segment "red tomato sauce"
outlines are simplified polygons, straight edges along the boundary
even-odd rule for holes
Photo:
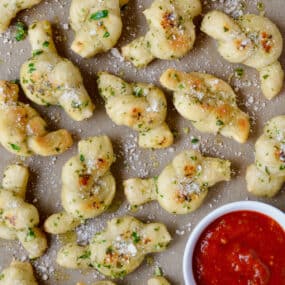
[[[193,263],[193,271],[197,285],[285,285],[285,232],[279,224],[266,215],[251,211],[237,211],[225,215],[219,218],[207,227],[200,237],[194,250]]]

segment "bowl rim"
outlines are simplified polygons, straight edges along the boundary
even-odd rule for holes
[[[203,218],[195,227],[191,233],[188,239],[185,249],[183,257],[183,274],[185,285],[197,285],[197,284],[194,278],[192,267],[192,258],[195,247],[198,240],[200,236],[207,226],[209,225],[219,217],[232,212],[241,211],[252,211],[260,213],[268,216],[274,220],[285,230],[285,214],[279,209],[269,204],[257,201],[239,201],[226,204],[212,211]],[[188,269],[191,268],[191,270]]]

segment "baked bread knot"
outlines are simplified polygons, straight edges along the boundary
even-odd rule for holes
[[[110,205],[115,195],[116,188],[115,179],[109,170],[115,159],[111,142],[107,136],[93,137],[80,141],[78,145],[78,154],[67,161],[63,167],[62,172],[62,185],[61,200],[64,211],[59,213],[54,214],[47,219],[44,225],[45,231],[54,234],[60,234],[72,230],[86,219],[93,218],[103,213]]]
[[[140,83],[127,83],[118,77],[105,72],[100,72],[98,75],[98,82],[99,92],[105,102],[106,107],[106,111],[110,118],[118,125],[127,126],[139,132],[139,137],[138,142],[140,147],[147,148],[165,148],[169,146],[173,143],[173,135],[165,122],[167,111],[167,102],[164,93],[158,88],[150,84]]]
[[[273,197],[278,193],[285,181],[285,116],[277,116],[268,121],[265,126],[263,134],[257,139],[255,146],[255,163],[248,166],[246,173],[247,188],[249,192],[257,196]]]
[[[27,167],[19,165],[9,165],[5,171],[0,190],[0,238],[8,240],[14,240],[18,239],[29,254],[29,258],[36,258],[42,256],[47,247],[47,242],[44,233],[37,227],[39,223],[39,214],[37,209],[31,204],[25,202],[25,197],[29,173]]]
[[[38,284],[33,274],[33,269],[30,263],[26,262],[12,261],[9,267],[5,268],[0,274],[1,278],[0,279],[0,285],[38,285]]]
[[[27,97],[32,101],[40,105],[60,105],[68,115],[73,119],[77,121],[81,121],[91,117],[95,108],[83,84],[83,80],[80,71],[72,62],[65,58],[60,57],[57,52],[52,37],[51,24],[47,21],[40,21],[32,24],[29,28],[28,34],[32,49],[32,57],[23,64],[20,71],[20,79],[21,85]]]
[[[138,38],[122,48],[122,54],[125,59],[132,62],[137,67],[143,67],[147,65],[156,58],[167,60],[171,60],[183,57],[188,52],[192,49],[196,38],[195,31],[195,27],[193,23],[193,19],[200,14],[202,9],[200,0],[190,0],[186,1],[182,0],[155,0],[149,8],[143,12],[149,26],[149,30],[146,35]]]
[[[8,0],[10,1],[4,0],[0,0],[0,8],[1,6],[0,13],[0,33],[2,33],[6,31],[10,24],[11,20],[15,17],[17,13],[25,9],[28,9],[41,2],[41,0],[20,0],[22,1],[16,0]]]
[[[221,181],[229,181],[231,173],[229,161],[210,157],[204,157],[197,151],[193,150],[189,150],[178,154],[168,166],[167,165],[158,177],[148,179],[132,178],[124,181],[124,191],[130,206],[135,207],[144,204],[153,200],[157,200],[160,205],[167,211],[174,214],[186,214],[194,211],[201,206],[208,192],[208,188]]]
[[[71,2],[70,13],[70,20],[71,26],[75,33],[75,38],[71,45],[71,49],[82,57],[87,58],[94,56],[99,53],[108,51],[115,45],[120,37],[122,30],[121,12],[120,8],[128,3],[128,0],[89,1],[85,0],[74,0]]]
[[[85,246],[80,246],[76,244],[72,243],[66,245],[59,250],[56,261],[61,266],[69,268],[85,268],[92,267],[97,269],[100,273],[113,278],[120,278],[130,273],[140,266],[147,254],[164,251],[171,240],[171,237],[164,224],[158,223],[144,223],[131,216],[125,216],[123,217],[115,218],[109,221],[105,229],[94,236],[89,245]]]
[[[35,154],[45,156],[61,154],[69,148],[73,143],[71,135],[64,129],[51,132],[47,132],[47,124],[33,108],[28,105],[18,101],[18,94],[19,90],[18,85],[4,80],[0,80],[0,142],[5,149],[17,155],[28,156]]]
[[[262,92],[267,99],[271,99],[277,95],[282,89],[284,76],[284,72],[278,60],[282,52],[283,44],[282,36],[279,30],[275,24],[267,18],[263,16],[252,14],[247,14],[235,19],[220,11],[211,11],[205,15],[201,26],[201,30],[213,38],[218,41],[218,52],[228,61],[234,63],[242,63],[258,70],[260,77]]]
[[[161,76],[160,81],[163,86],[174,92],[174,105],[178,112],[185,118],[191,121],[194,126],[201,132],[214,133],[214,134],[219,133],[226,137],[232,138],[238,142],[243,143],[247,140],[250,128],[249,116],[238,108],[236,101],[236,95],[230,86],[226,82],[211,75],[197,72],[187,73],[168,68]]]

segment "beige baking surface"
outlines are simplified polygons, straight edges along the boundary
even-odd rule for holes
[[[246,192],[244,176],[246,165],[253,161],[254,142],[261,133],[264,122],[276,115],[285,114],[285,92],[270,102],[263,99],[255,73],[244,67],[245,75],[241,80],[234,78],[232,84],[239,87],[238,98],[241,108],[249,112],[254,122],[248,143],[240,145],[228,139],[200,133],[194,130],[190,123],[179,116],[171,103],[171,94],[167,94],[169,102],[168,122],[178,135],[172,148],[158,151],[136,149],[135,133],[127,128],[115,126],[106,115],[102,101],[97,94],[95,74],[98,70],[107,70],[121,76],[127,80],[142,81],[156,83],[162,71],[169,67],[174,67],[187,71],[205,71],[227,80],[238,65],[231,65],[222,60],[217,52],[213,41],[198,31],[198,36],[194,50],[181,60],[169,62],[156,60],[147,69],[137,70],[127,63],[121,61],[115,52],[106,54],[87,60],[83,60],[74,54],[69,48],[74,33],[67,26],[70,0],[49,0],[28,11],[22,12],[18,18],[28,24],[35,20],[48,19],[52,21],[56,30],[55,37],[60,54],[73,60],[81,69],[87,88],[97,105],[94,116],[86,122],[77,123],[72,121],[58,107],[41,108],[32,104],[47,120],[52,128],[65,127],[72,132],[77,142],[81,138],[105,133],[111,137],[118,160],[111,169],[117,179],[117,195],[111,211],[87,223],[80,228],[79,240],[85,242],[112,217],[129,213],[122,191],[122,179],[137,176],[145,177],[155,175],[180,151],[191,147],[191,136],[200,137],[200,148],[204,154],[222,157],[231,160],[234,174],[231,182],[221,184],[212,188],[203,206],[193,214],[178,216],[169,214],[160,208],[156,202],[147,205],[133,214],[145,221],[160,221],[166,223],[173,237],[173,241],[167,251],[154,256],[154,264],[150,265],[145,262],[141,267],[118,284],[144,285],[153,272],[155,265],[160,265],[172,284],[184,284],[182,274],[182,258],[185,244],[190,232],[200,219],[215,208],[228,202],[251,199],[257,200]],[[62,165],[72,155],[76,153],[76,142],[70,151],[56,158],[44,158],[36,157],[25,160],[31,171],[31,181],[28,192],[28,199],[34,203],[40,211],[42,220],[60,209],[60,177]],[[66,270],[56,267],[55,260],[56,252],[62,240],[55,237],[49,237],[49,249],[47,254],[33,263],[37,273],[39,284],[72,285],[81,280],[90,284],[101,277],[95,270],[86,271]],[[13,36],[13,27],[0,40],[0,78],[10,80],[18,78],[20,65],[30,56],[30,47],[27,39],[21,42],[10,41]],[[146,28],[145,20],[141,12],[153,1],[132,0],[123,13],[124,31],[118,47],[128,42],[139,34],[143,34]],[[266,15],[274,21],[285,35],[285,0],[265,0]],[[17,243],[0,240],[0,269],[8,265],[13,257],[23,259],[27,255]],[[0,147],[0,175],[7,164],[21,160]],[[265,199],[264,201],[285,210],[285,195],[284,191],[273,199]],[[247,0],[250,11],[258,13],[256,8],[257,0],[251,1]],[[214,6],[213,0],[204,1],[204,11]],[[283,68],[285,65],[285,53],[283,53]],[[216,2],[241,2],[239,1],[218,1]],[[219,6],[225,9],[225,4]],[[189,127],[190,133],[186,132]]]

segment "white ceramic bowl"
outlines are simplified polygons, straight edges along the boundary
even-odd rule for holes
[[[227,204],[213,211],[203,218],[194,229],[189,238],[185,250],[183,260],[183,273],[184,277],[185,285],[196,285],[192,268],[192,264],[193,254],[196,244],[200,236],[207,227],[219,217],[231,212],[240,211],[254,211],[268,216],[274,220],[285,230],[285,215],[282,211],[270,205],[264,203],[253,201],[241,201]]]

